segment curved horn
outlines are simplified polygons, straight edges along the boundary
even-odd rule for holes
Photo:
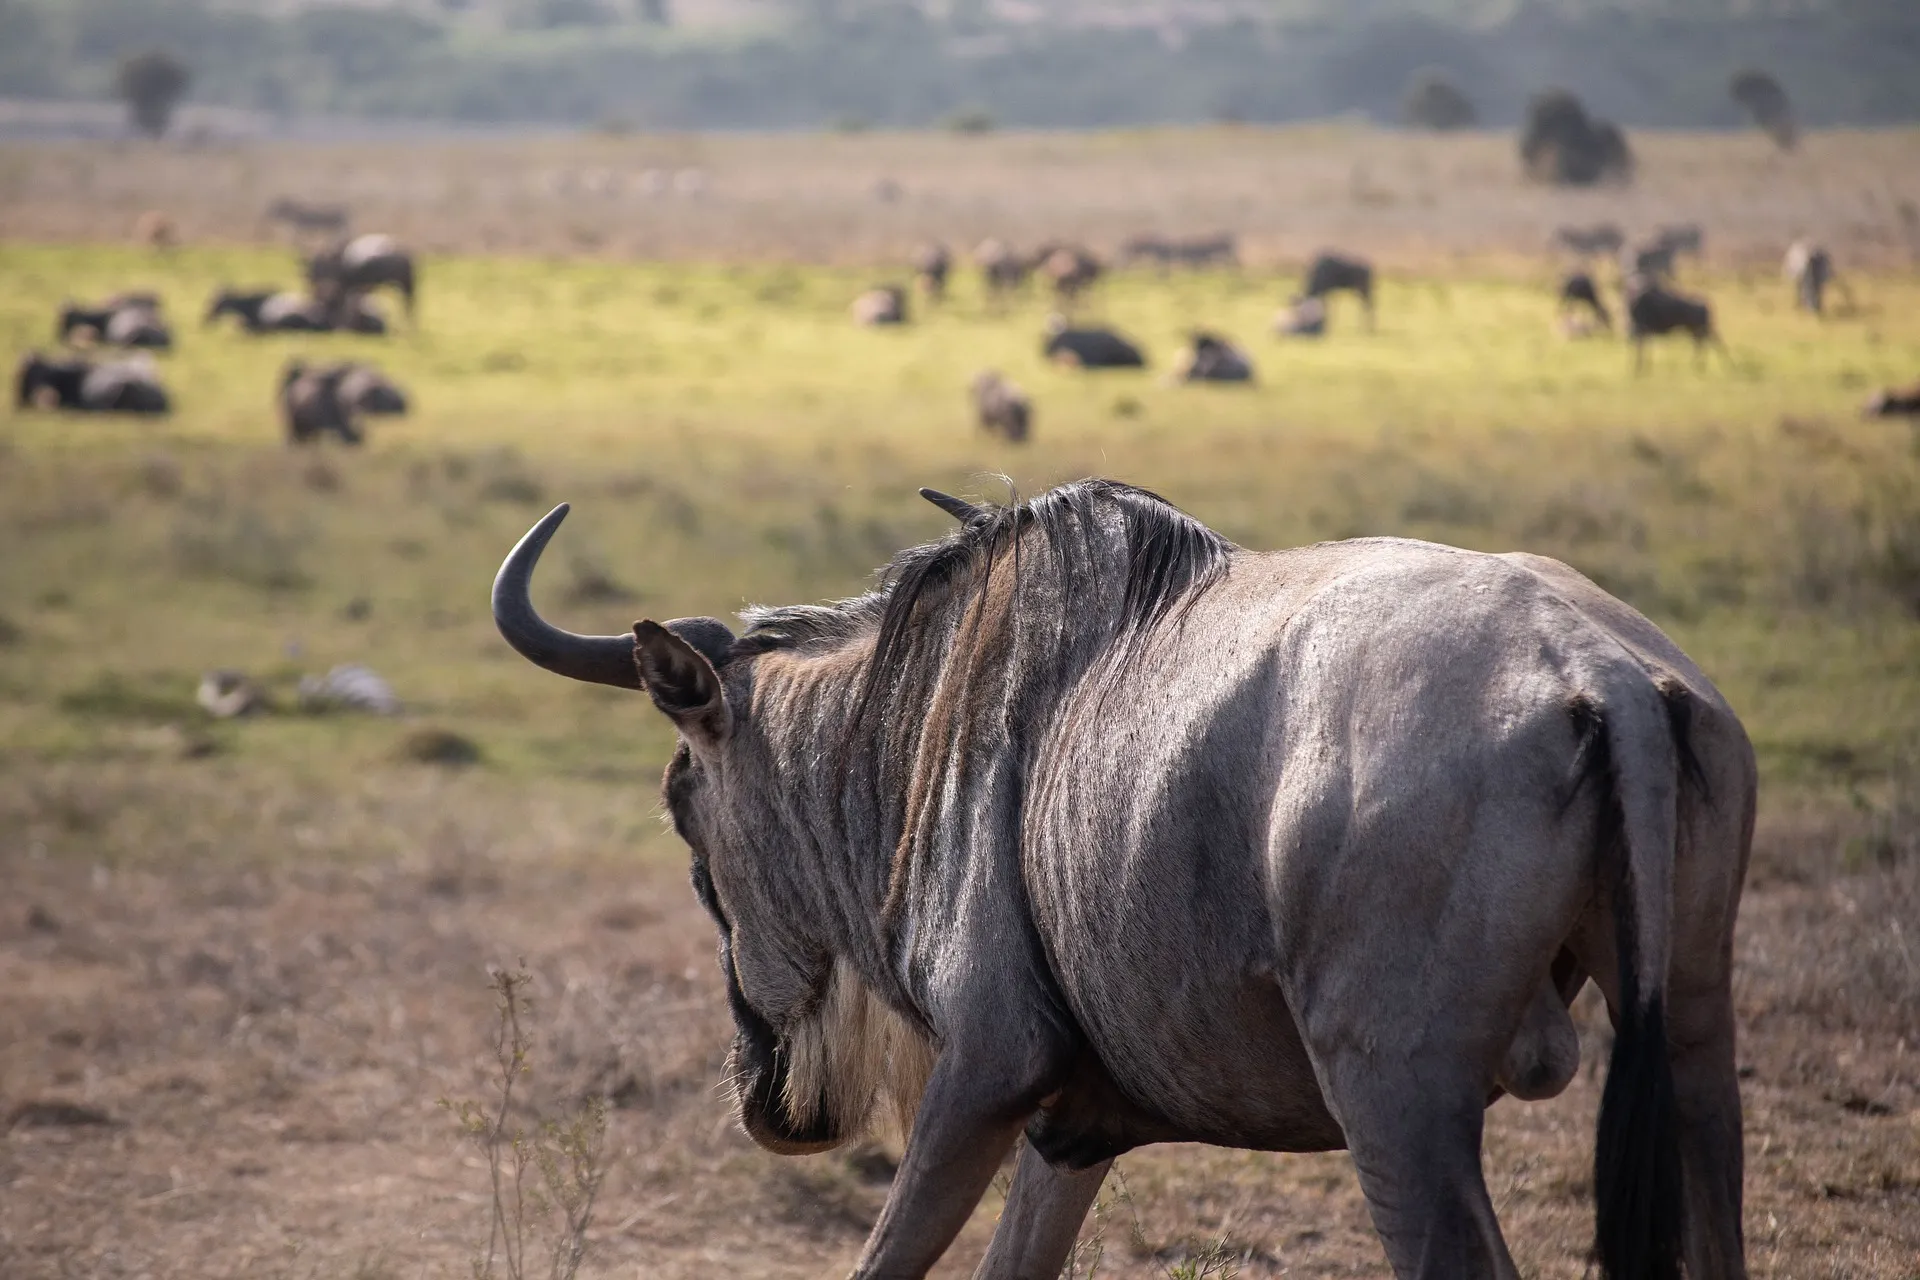
[[[983,509],[956,497],[931,488],[921,487],[918,492],[923,498],[961,522],[967,524],[986,517],[988,513]]]
[[[571,507],[563,502],[533,526],[508,554],[497,575],[492,590],[492,609],[497,628],[516,651],[541,668],[578,680],[637,690],[642,687],[635,659],[633,636],[582,636],[554,627],[539,617],[530,601],[529,587],[534,566]]]

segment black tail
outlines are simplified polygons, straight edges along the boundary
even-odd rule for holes
[[[1599,714],[1592,714],[1586,751],[1588,769],[1603,784],[1599,838],[1600,860],[1610,870],[1619,968],[1619,1004],[1615,1012],[1616,1032],[1598,1120],[1594,1178],[1597,1216],[1595,1250],[1605,1280],[1680,1280],[1683,1248],[1683,1192],[1678,1120],[1661,991],[1642,1001],[1637,919],[1625,820],[1608,728]],[[1668,704],[1682,774],[1692,758],[1684,737],[1684,719]]]

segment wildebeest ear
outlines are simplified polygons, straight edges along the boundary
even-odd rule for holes
[[[707,656],[673,631],[649,619],[634,623],[634,656],[642,683],[655,704],[691,740],[718,742],[726,736],[728,718],[723,688],[714,666]]]

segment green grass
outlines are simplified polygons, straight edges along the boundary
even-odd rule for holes
[[[1920,456],[1909,428],[1855,416],[1870,389],[1920,375],[1920,279],[1855,279],[1860,312],[1822,323],[1797,314],[1772,274],[1705,279],[1737,366],[1697,369],[1684,346],[1662,347],[1639,378],[1620,342],[1565,342],[1551,330],[1550,284],[1475,272],[1386,282],[1374,335],[1339,305],[1325,342],[1281,344],[1265,328],[1291,282],[1267,276],[1120,277],[1093,304],[1167,366],[1187,329],[1204,323],[1250,346],[1263,379],[1255,389],[1166,387],[1156,374],[1070,375],[1041,364],[1037,299],[997,316],[964,284],[949,306],[902,331],[858,331],[845,304],[884,273],[787,267],[657,266],[489,259],[429,260],[423,272],[423,328],[387,339],[250,338],[197,328],[198,310],[217,283],[292,281],[282,254],[194,249],[163,258],[108,248],[0,246],[0,348],[47,346],[58,300],[150,285],[167,296],[181,344],[161,362],[178,409],[164,424],[11,412],[0,420],[0,763],[21,770],[174,751],[154,723],[185,716],[202,670],[237,666],[268,682],[288,708],[298,674],[361,661],[384,674],[419,718],[473,742],[482,777],[650,784],[669,739],[642,700],[543,677],[505,649],[487,618],[486,593],[501,553],[554,500],[576,504],[536,591],[543,609],[576,629],[854,593],[894,549],[941,532],[944,518],[913,496],[919,484],[997,495],[1000,472],[1028,493],[1081,474],[1107,474],[1153,487],[1247,546],[1270,547],[1371,532],[1562,556],[1648,612],[1697,658],[1747,720],[1772,794],[1870,787],[1920,727]],[[276,370],[293,354],[375,358],[414,393],[414,417],[373,423],[369,447],[293,452],[282,445],[272,401]],[[222,730],[216,767],[310,779],[438,766],[401,761],[411,723],[277,714]],[[975,432],[962,389],[987,364],[1025,385],[1037,402],[1036,442],[1021,451]]]

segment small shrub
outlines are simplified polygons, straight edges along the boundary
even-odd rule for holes
[[[1774,77],[1764,71],[1748,68],[1735,73],[1729,81],[1729,97],[1745,111],[1754,124],[1769,136],[1781,150],[1790,150],[1797,144],[1797,127],[1789,98],[1784,89]]]
[[[992,112],[983,107],[970,106],[958,109],[946,116],[942,122],[944,128],[956,134],[979,135],[993,132],[998,124]]]
[[[1602,182],[1624,182],[1631,178],[1634,162],[1623,132],[1613,123],[1590,116],[1581,101],[1569,91],[1554,88],[1536,95],[1529,104],[1520,146],[1525,171],[1533,179],[1558,185],[1587,186]]]
[[[118,67],[115,79],[115,92],[127,105],[132,123],[140,131],[156,139],[166,133],[177,105],[191,84],[192,74],[185,65],[164,51],[152,50],[127,57]]]
[[[483,759],[482,748],[471,738],[451,730],[435,727],[420,727],[410,731],[402,738],[396,753],[404,761],[450,767],[462,767],[477,764]]]
[[[278,591],[302,590],[313,584],[303,562],[310,538],[302,529],[277,525],[252,508],[232,510],[217,502],[197,506],[182,514],[173,527],[171,542],[173,558],[181,571],[196,576],[227,578],[261,590]]]

